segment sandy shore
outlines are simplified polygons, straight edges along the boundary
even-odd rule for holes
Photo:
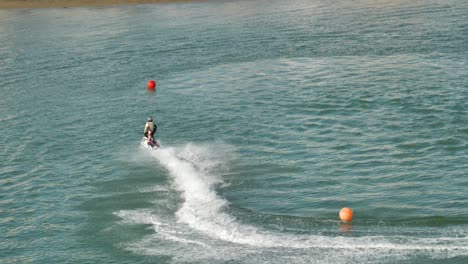
[[[134,4],[160,3],[179,2],[189,2],[192,0],[0,0],[0,9],[7,9],[30,8],[62,8],[67,7],[90,6],[102,6]]]

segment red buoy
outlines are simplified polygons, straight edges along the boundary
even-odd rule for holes
[[[351,221],[353,217],[353,212],[351,208],[344,207],[346,208],[342,208],[339,213],[339,216],[342,221],[346,223]]]
[[[156,85],[156,82],[153,80],[149,80],[147,84],[147,88],[153,90],[151,89],[155,89]]]

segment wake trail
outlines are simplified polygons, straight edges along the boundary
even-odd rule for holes
[[[213,260],[223,262],[230,260],[239,263],[391,263],[404,260],[410,261],[421,258],[444,259],[468,255],[468,236],[462,231],[455,234],[444,232],[437,236],[425,237],[400,234],[395,236],[383,235],[376,231],[374,235],[361,237],[353,236],[352,232],[336,236],[330,236],[319,234],[294,234],[243,223],[240,215],[236,217],[230,214],[229,202],[217,192],[217,187],[225,185],[221,176],[232,160],[237,157],[236,150],[231,146],[216,143],[199,145],[190,143],[183,146],[173,147],[163,147],[145,156],[152,160],[156,159],[160,166],[168,172],[169,185],[150,186],[139,191],[153,193],[159,198],[153,201],[155,206],[118,211],[114,213],[126,224],[150,224],[153,232],[136,241],[135,240],[122,244],[129,250],[141,255],[170,256],[173,263],[207,263]]]
[[[210,237],[228,242],[256,247],[271,248],[290,248],[302,249],[306,248],[329,249],[348,249],[352,250],[361,249],[367,250],[371,249],[391,252],[396,251],[450,251],[456,255],[468,255],[468,237],[454,237],[424,238],[399,236],[395,237],[373,236],[359,237],[333,237],[318,235],[295,235],[279,233],[240,223],[236,218],[228,213],[229,202],[216,193],[216,186],[224,182],[214,173],[219,165],[223,163],[223,155],[208,147],[188,144],[180,148],[173,147],[161,148],[151,154],[169,171],[176,189],[181,192],[184,202],[176,214],[177,222],[186,224],[192,229]]]

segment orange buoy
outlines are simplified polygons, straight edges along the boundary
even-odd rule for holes
[[[344,207],[346,208],[342,208],[339,213],[339,216],[342,221],[346,223],[351,221],[353,217],[353,212],[351,208]]]
[[[151,90],[154,89],[155,89],[156,85],[156,82],[153,80],[149,80],[147,84],[147,88]]]

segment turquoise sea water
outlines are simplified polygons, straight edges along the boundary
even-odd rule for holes
[[[461,0],[437,1],[336,1],[234,1],[105,7],[0,11],[0,263],[461,263],[468,263],[468,2]],[[155,117],[162,148],[152,154],[137,148],[147,116]],[[341,207],[353,207],[356,216],[350,224],[341,224],[337,215]],[[158,81],[156,94],[147,93],[146,83],[150,78]]]

